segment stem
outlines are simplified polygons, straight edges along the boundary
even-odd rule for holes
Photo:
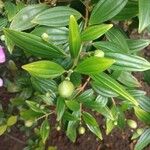
[[[54,111],[51,112],[40,117],[35,120],[36,121],[38,121],[44,118],[46,118],[50,115],[54,113]]]

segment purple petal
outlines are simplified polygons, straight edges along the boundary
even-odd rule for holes
[[[3,85],[3,81],[0,77],[0,87],[4,86]]]
[[[4,63],[6,60],[4,51],[3,47],[0,46],[0,63]]]

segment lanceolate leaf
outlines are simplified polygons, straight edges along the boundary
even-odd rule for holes
[[[150,18],[150,11],[149,7],[150,9],[150,4],[149,0],[141,0],[137,1],[139,2],[139,29],[138,30],[140,34],[149,24],[150,26],[150,20],[149,22]]]
[[[125,20],[130,19],[138,15],[138,5],[136,1],[128,1],[127,5],[122,9],[123,10],[112,19],[116,20]]]
[[[126,5],[127,1],[128,0],[99,0],[99,2],[97,4],[94,8],[91,15],[90,20],[90,24],[98,24],[106,21],[110,19],[119,13],[123,8]]]
[[[47,119],[44,121],[43,122],[40,129],[40,133],[43,143],[45,143],[47,138],[49,137],[50,129],[49,123]]]
[[[59,97],[57,100],[56,112],[57,114],[57,121],[60,121],[65,111],[65,102],[63,98]]]
[[[70,14],[71,15],[73,15],[77,18],[75,19],[79,19],[81,16],[81,14],[77,11],[71,8],[64,6],[57,6],[59,7],[50,8],[42,12],[38,15],[32,20],[33,23],[43,25],[50,26],[54,26],[54,27],[58,26],[60,27],[68,25],[69,21]]]
[[[31,22],[35,16],[37,16],[40,12],[44,11],[47,7],[46,5],[42,4],[39,4],[35,5],[30,5],[24,8],[17,13],[13,19],[13,20],[10,25],[10,28],[16,30],[20,31],[28,29],[33,27],[37,24],[35,24]]]
[[[139,51],[143,49],[149,45],[150,44],[150,40],[146,39],[135,39],[137,40],[131,39],[127,39],[127,43],[129,47],[130,51],[130,53],[138,52]]]
[[[142,109],[138,107],[135,107],[134,110],[135,110],[135,114],[138,118],[139,119],[145,123],[150,124],[150,112],[147,112]]]
[[[94,40],[98,38],[108,31],[113,25],[111,24],[103,24],[99,25],[91,26],[87,28],[82,32],[81,37],[82,41],[90,41]]]
[[[145,59],[141,57],[132,55],[124,54],[108,52],[109,53],[105,53],[105,56],[109,58],[111,58],[117,61],[112,65],[112,67],[111,68],[115,70],[133,71],[144,71],[150,69],[150,63]]]
[[[149,143],[150,145],[150,128],[146,129],[137,142],[137,144],[135,146],[135,150],[143,150]]]
[[[65,70],[58,64],[51,61],[38,61],[36,62],[35,62],[28,64],[22,66],[22,68],[29,72],[31,75],[43,78],[54,78],[61,75],[61,74],[65,72]]]
[[[87,58],[80,63],[78,65],[76,69],[74,70],[76,71],[83,74],[96,74],[101,72],[109,68],[115,61],[116,60],[104,58],[94,57],[90,57],[88,58]]]
[[[74,16],[70,16],[69,27],[69,44],[70,52],[72,57],[75,58],[77,57],[80,51],[81,43],[81,39],[80,34],[79,27],[76,20]]]
[[[8,38],[16,45],[21,48],[26,52],[31,53],[33,55],[45,58],[55,58],[64,57],[65,55],[65,54],[62,50],[51,43],[48,43],[44,41],[39,37],[35,35],[28,33],[20,32],[12,30],[6,29],[5,28],[4,32],[7,37]]]
[[[94,81],[98,83],[97,84],[103,85],[109,89],[113,90],[115,92],[129,101],[136,105],[138,105],[137,101],[126,91],[122,85],[121,85],[116,81],[108,75],[104,73],[102,73],[98,75],[93,75],[91,76]]]
[[[54,27],[40,26],[38,27],[36,27],[32,32],[32,34],[34,34],[41,37],[43,34],[44,33],[46,33],[48,36],[48,40],[49,42],[53,42],[53,43],[57,44],[57,45],[66,43],[68,40],[68,35],[69,33],[68,28],[64,27],[56,27],[58,28]]]
[[[106,34],[107,39],[112,42],[114,42],[114,43],[119,45],[122,49],[121,48],[122,52],[127,53],[129,50],[128,43],[127,45],[126,37],[119,28],[114,27],[110,29]]]
[[[83,115],[83,119],[90,131],[94,133],[98,138],[102,140],[102,134],[99,128],[99,126],[97,122],[94,117],[90,114],[86,112],[83,112],[82,117]]]
[[[118,52],[122,53],[123,51],[121,46],[116,43],[109,41],[101,41],[97,42],[94,42],[93,45],[95,47],[98,49],[100,49],[104,51],[105,52]]]

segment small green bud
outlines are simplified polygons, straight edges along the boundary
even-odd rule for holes
[[[143,133],[144,129],[140,128],[138,128],[136,132],[140,135]]]
[[[137,128],[137,123],[133,120],[129,119],[128,118],[127,123],[129,126],[130,127],[134,129]]]
[[[60,131],[61,129],[60,125],[59,127],[58,125],[56,128],[57,131]]]
[[[85,128],[81,126],[81,128],[80,126],[78,130],[79,134],[83,135],[85,132]]]
[[[25,121],[25,126],[27,127],[31,127],[33,125],[33,121],[32,120],[29,120]]]
[[[0,41],[5,41],[5,35],[1,35],[0,39],[2,40]]]
[[[119,123],[116,121],[114,121],[114,125],[117,125]]]
[[[46,107],[43,105],[41,105],[40,108],[42,110]]]
[[[42,36],[41,36],[44,41],[48,41],[49,39],[49,37],[47,33],[43,33]]]
[[[72,95],[74,90],[74,86],[72,82],[68,80],[65,80],[59,84],[58,88],[58,92],[60,96],[64,98],[68,98]]]
[[[95,50],[94,55],[94,56],[98,57],[102,57],[100,58],[104,57],[104,52],[101,50]]]

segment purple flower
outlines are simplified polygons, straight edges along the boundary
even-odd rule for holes
[[[3,81],[0,77],[0,87],[4,86],[3,85]]]
[[[0,63],[4,63],[6,60],[5,53],[4,52],[4,48],[0,46]]]

